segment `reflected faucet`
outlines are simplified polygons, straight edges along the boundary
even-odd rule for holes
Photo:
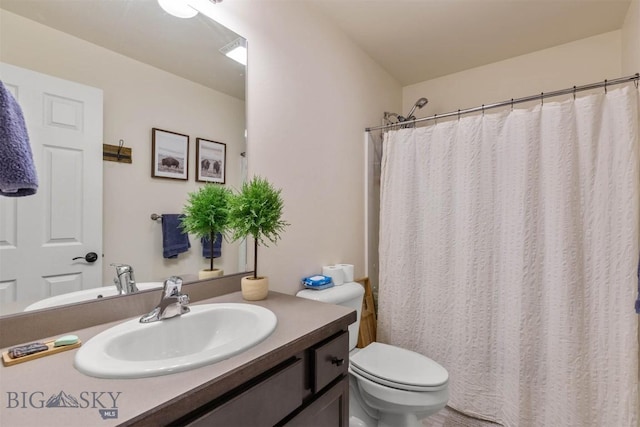
[[[152,311],[140,318],[140,323],[149,323],[170,318],[190,312],[188,305],[189,299],[188,295],[181,293],[182,279],[176,276],[170,276],[164,283],[163,290],[160,302]]]
[[[130,265],[122,264],[113,264],[113,263],[109,265],[116,267],[116,278],[114,278],[114,283],[116,286],[119,295],[123,295],[138,292],[138,288],[137,288],[133,269]]]

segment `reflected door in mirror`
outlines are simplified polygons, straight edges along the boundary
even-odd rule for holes
[[[102,147],[102,125],[103,103],[101,90],[2,63],[1,68],[3,82],[12,92],[23,110],[39,179],[39,189],[35,195],[21,198],[0,198],[0,303],[7,305],[24,303],[64,293],[102,285],[102,163],[100,154]],[[91,263],[72,259],[90,252],[100,255]]]

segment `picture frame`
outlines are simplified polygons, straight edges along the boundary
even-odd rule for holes
[[[226,144],[202,138],[196,138],[196,181],[201,182],[208,182],[221,184],[225,184],[226,180]]]
[[[152,160],[151,177],[156,178],[184,180],[188,180],[189,160],[189,136],[175,132],[152,128]]]

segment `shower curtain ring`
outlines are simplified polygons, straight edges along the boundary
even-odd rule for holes
[[[514,100],[515,99],[511,98],[511,111],[515,110],[514,109]]]
[[[576,96],[576,92],[577,88],[574,84],[573,89],[573,98],[575,102]]]
[[[461,116],[460,111],[460,109],[457,110],[458,121],[459,121]],[[637,80],[636,82],[636,88],[637,86]]]
[[[484,104],[482,104],[482,116],[484,116],[485,112]]]
[[[434,124],[438,125],[437,124],[437,114],[438,113],[434,114]]]
[[[604,81],[604,91],[606,95],[607,93],[607,84],[608,82],[606,78]]]
[[[541,106],[545,105],[544,104],[544,92],[541,92],[540,98],[541,100]]]

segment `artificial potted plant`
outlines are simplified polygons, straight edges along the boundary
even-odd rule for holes
[[[268,291],[268,278],[258,276],[258,244],[268,246],[267,242],[276,243],[280,238],[280,234],[289,224],[281,219],[283,207],[283,202],[280,194],[281,190],[276,190],[267,180],[260,177],[255,177],[250,181],[244,183],[240,192],[231,197],[229,203],[229,227],[233,232],[233,241],[251,236],[254,240],[254,262],[253,275],[242,278],[241,283],[242,295],[245,300],[260,300],[266,298]]]
[[[181,221],[182,230],[188,233],[193,234],[200,238],[208,238],[210,246],[210,265],[208,270],[202,270],[198,273],[200,279],[216,277],[223,275],[223,270],[214,268],[214,260],[213,256],[215,239],[219,232],[224,237],[229,231],[228,224],[229,202],[231,195],[231,191],[227,188],[219,185],[207,184],[195,192],[189,193],[188,201],[183,210],[184,216]]]

